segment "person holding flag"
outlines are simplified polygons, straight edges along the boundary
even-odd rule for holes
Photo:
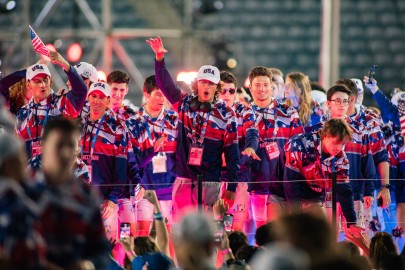
[[[77,72],[58,52],[48,51],[49,57],[53,63],[59,65],[65,71],[72,86],[72,91],[63,95],[59,95],[55,94],[51,87],[52,85],[52,78],[49,70],[46,65],[37,63],[18,73],[20,77],[26,77],[26,89],[32,92],[32,97],[29,103],[18,109],[16,116],[16,132],[25,142],[28,159],[41,153],[41,139],[43,126],[50,120],[59,116],[66,116],[70,118],[76,118],[85,103],[87,92],[87,87],[81,76]]]

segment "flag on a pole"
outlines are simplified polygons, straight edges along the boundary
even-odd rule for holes
[[[49,57],[49,50],[44,44],[37,34],[35,32],[29,24],[29,32],[31,40],[33,46],[35,51],[39,53],[48,57]]]

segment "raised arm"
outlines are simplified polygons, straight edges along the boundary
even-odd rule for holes
[[[165,220],[163,216],[162,215],[159,202],[157,198],[156,193],[154,190],[147,190],[145,193],[144,198],[154,205],[154,215],[156,230],[157,241],[156,241],[160,252],[164,254],[169,257],[170,257],[169,246],[169,238]]]
[[[87,87],[83,79],[77,72],[75,68],[72,68],[70,64],[57,52],[50,51],[50,57],[53,63],[58,65],[64,69],[72,86],[72,90],[68,93],[67,92],[67,97],[70,102],[73,106],[78,113],[83,107],[85,103],[87,94]]]
[[[157,37],[158,38],[151,38],[146,41],[150,46],[155,53],[155,70],[156,82],[157,86],[161,89],[165,96],[172,105],[177,109],[179,101],[182,97],[182,93],[173,80],[171,76],[166,67],[164,60],[164,54],[168,52],[164,47],[161,38]]]
[[[381,115],[385,122],[392,121],[395,125],[400,126],[398,109],[384,94],[379,88],[375,79],[374,78],[370,84],[369,79],[366,75],[363,81],[364,81],[366,88],[370,90],[372,93],[374,98],[378,104],[381,110]]]

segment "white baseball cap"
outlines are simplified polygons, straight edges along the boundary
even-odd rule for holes
[[[106,83],[102,82],[99,82],[91,84],[90,88],[88,92],[88,95],[90,95],[90,93],[97,91],[101,91],[105,96],[110,97],[110,86]]]
[[[398,101],[401,100],[405,100],[405,92],[401,91],[397,93],[391,98],[391,101],[394,105],[398,106]]]
[[[312,99],[318,103],[318,104],[322,104],[327,101],[327,96],[324,92],[317,90],[312,90],[311,93]]]
[[[26,79],[29,80],[40,74],[44,74],[48,76],[51,76],[51,74],[47,66],[43,64],[35,64],[27,68],[26,73]]]
[[[85,78],[87,78],[93,83],[99,82],[98,81],[98,75],[97,70],[93,65],[86,62],[80,62],[80,63],[74,66],[74,67],[78,73],[80,75]]]
[[[218,84],[220,80],[220,73],[217,67],[209,65],[205,65],[201,67],[200,68],[197,74],[197,80],[207,80],[212,82],[216,84]]]
[[[356,78],[352,78],[351,80],[356,84],[358,91],[359,94],[363,94],[364,93],[364,89],[363,84],[361,80]]]

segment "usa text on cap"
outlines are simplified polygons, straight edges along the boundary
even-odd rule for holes
[[[26,79],[29,80],[30,80],[36,76],[40,74],[44,74],[48,76],[51,76],[50,72],[47,66],[42,64],[35,64],[27,68],[26,75]]]

